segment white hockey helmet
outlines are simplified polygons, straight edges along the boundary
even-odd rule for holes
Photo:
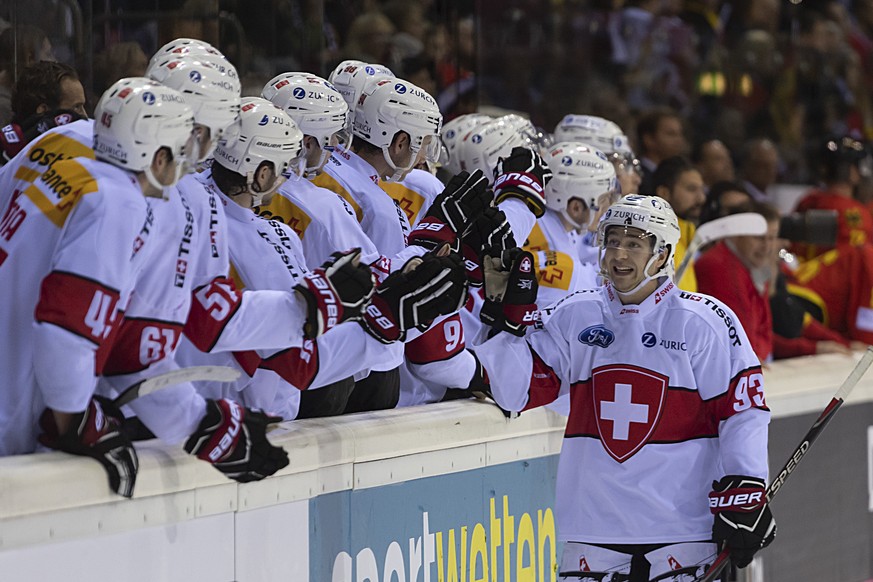
[[[312,136],[317,140],[322,152],[320,163],[314,167],[306,167],[306,176],[310,178],[317,174],[337,144],[347,148],[351,137],[349,108],[342,96],[329,82],[320,77],[307,73],[292,72],[280,74],[267,83],[262,92],[262,97],[269,100],[288,114],[305,136]]]
[[[626,295],[634,293],[648,281],[663,276],[673,278],[675,250],[681,235],[678,219],[671,205],[661,197],[633,194],[628,194],[608,208],[602,217],[598,226],[599,262],[602,276],[609,278],[603,263],[604,252],[606,248],[607,234],[610,228],[617,227],[624,229],[635,228],[643,232],[645,236],[654,238],[653,254],[645,266],[645,276],[634,289],[619,294]],[[649,276],[648,271],[658,259],[659,254],[664,251],[668,252],[667,262],[655,273]]]
[[[302,145],[303,134],[288,115],[269,101],[258,97],[247,97],[242,99],[241,110],[239,120],[226,131],[225,138],[216,148],[214,158],[216,163],[246,177],[247,188],[255,197],[254,205],[258,205],[284,181],[281,177],[289,175],[301,176],[305,161]],[[255,174],[260,165],[265,162],[271,163],[278,178],[270,190],[263,192],[254,192],[253,185]]]
[[[235,122],[239,115],[241,86],[239,80],[225,75],[212,65],[190,57],[173,56],[158,61],[147,71],[147,76],[182,93],[194,112],[195,123],[207,127],[210,132],[211,147],[206,151],[201,152],[201,162],[209,157],[226,129]]]
[[[627,171],[634,172],[641,175],[640,164],[631,148],[629,138],[617,124],[605,118],[588,115],[567,114],[556,127],[553,135],[556,142],[567,141],[573,141],[588,144],[601,151],[608,156],[613,164],[622,166]]]
[[[351,119],[353,123],[357,104],[366,86],[372,81],[396,77],[389,68],[379,64],[370,64],[359,61],[344,61],[330,74],[329,81],[343,97],[349,107]]]
[[[425,91],[417,86],[402,79],[388,78],[371,82],[366,86],[359,100],[353,124],[353,134],[374,146],[381,148],[386,162],[395,171],[389,182],[398,180],[414,167],[419,151],[424,151],[426,161],[437,162],[439,154],[439,138],[442,121],[442,117],[435,99]],[[397,167],[389,153],[389,148],[396,134],[402,131],[409,135],[412,155],[409,164],[405,167]]]
[[[443,146],[440,157],[440,165],[453,175],[462,172],[457,151],[460,143],[467,134],[475,128],[493,120],[493,118],[484,114],[472,113],[459,116],[445,123],[442,129],[441,138]]]
[[[171,184],[161,184],[152,173],[151,167],[155,152],[165,147],[171,151],[176,170],[175,184],[195,164],[198,157],[197,140],[193,134],[194,122],[193,110],[178,91],[162,85],[150,79],[137,77],[122,79],[113,84],[101,97],[95,109],[94,138],[95,158],[132,172],[144,172],[150,184],[161,191]]]
[[[586,229],[602,204],[612,204],[612,194],[617,190],[616,172],[613,166],[602,152],[580,142],[562,142],[552,147],[543,158],[554,175],[545,188],[546,206],[555,211],[560,212],[565,219],[579,229]],[[582,200],[590,210],[588,224],[579,224],[568,215],[567,204],[573,197]]]
[[[526,132],[526,126],[518,121],[519,116],[513,115],[497,118],[475,127],[463,137],[456,149],[459,166],[461,171],[473,172],[479,168],[492,185],[495,178],[494,174],[499,158],[509,156],[514,147],[524,147],[537,149],[530,136]]]
[[[229,66],[233,69],[231,77],[237,78],[236,71],[226,58],[219,50],[209,43],[200,39],[184,38],[177,38],[163,45],[151,58],[147,69],[150,70],[161,61],[166,60],[169,56],[184,57],[192,57],[197,58],[202,61],[219,59]]]

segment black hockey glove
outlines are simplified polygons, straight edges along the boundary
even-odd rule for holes
[[[184,450],[202,460],[209,462],[217,469],[233,480],[243,483],[260,480],[273,474],[289,464],[287,453],[283,448],[274,446],[266,439],[266,431],[269,424],[280,422],[281,418],[270,416],[262,412],[252,410],[226,399],[206,401],[206,414],[195,431],[184,444]]]
[[[496,202],[499,203],[509,197],[517,197],[524,201],[528,206],[533,214],[538,218],[544,214],[546,206],[544,194],[545,186],[551,178],[552,174],[545,162],[534,150],[522,147],[514,147],[508,157],[499,159],[495,172],[495,180],[493,188]]]
[[[518,336],[524,336],[528,326],[533,325],[539,317],[536,302],[538,287],[532,254],[517,247],[504,251],[490,249],[484,254],[482,260],[484,279],[485,301],[480,313],[480,320],[497,330],[507,331]]]
[[[370,304],[365,310],[361,323],[366,331],[384,343],[404,340],[408,330],[414,328],[425,330],[437,317],[458,311],[465,304],[467,288],[463,265],[458,254],[452,253],[446,256],[439,256],[435,253],[428,253],[421,258],[410,259],[402,269],[391,274],[380,284]]]
[[[764,481],[755,477],[728,475],[713,484],[713,490],[709,495],[710,510],[714,514],[713,539],[717,542],[724,542],[730,549],[731,559],[738,568],[743,568],[751,562],[755,553],[770,544],[775,536],[776,526],[767,501]]]
[[[488,181],[480,169],[470,174],[463,172],[453,177],[427,210],[423,218],[409,236],[409,244],[421,246],[432,250],[446,243],[457,251],[457,241],[469,228],[474,220],[492,205],[493,195],[487,189]]]
[[[63,434],[59,434],[52,410],[45,409],[39,420],[41,431],[39,441],[47,447],[72,454],[94,458],[102,464],[108,475],[110,488],[118,494],[128,498],[132,496],[138,471],[138,457],[130,440],[121,430],[123,415],[112,403],[109,399],[94,395],[86,410],[73,415],[69,429]]]
[[[473,225],[463,237],[462,250],[466,272],[469,284],[474,287],[481,287],[483,283],[483,277],[481,267],[481,257],[485,249],[494,248],[503,251],[517,246],[510,226],[505,215],[500,209],[492,207],[488,209],[474,221]]]
[[[294,287],[307,301],[307,318],[304,328],[304,334],[307,339],[314,339],[346,320],[359,318],[362,310],[374,293],[375,280],[369,267],[360,263],[361,252],[359,247],[344,253],[336,252],[320,267],[308,273],[299,284]]]

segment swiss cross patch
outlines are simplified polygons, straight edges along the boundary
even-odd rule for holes
[[[653,371],[629,365],[620,364],[606,366],[596,369],[592,375],[594,413],[601,441],[608,454],[621,464],[630,458],[651,438],[660,419],[666,398],[668,383],[668,377]]]

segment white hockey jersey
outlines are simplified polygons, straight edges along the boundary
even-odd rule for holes
[[[255,405],[288,418],[296,416],[299,399],[298,389],[316,388],[330,384],[366,369],[380,368],[389,348],[371,337],[354,321],[336,327],[314,341],[305,340],[301,345],[277,350],[260,350],[243,354],[205,354],[184,343],[178,359],[186,365],[220,364],[241,366],[252,378],[232,386],[215,384],[205,389],[210,397],[224,396],[235,397],[234,391],[244,390],[243,397],[247,405]],[[219,193],[228,221],[229,250],[233,277],[245,296],[251,292],[290,291],[308,271],[304,258],[301,242],[289,226],[276,220],[266,220]],[[208,188],[216,189],[207,173],[197,178]],[[282,380],[272,379],[271,372],[278,374]],[[283,323],[278,319],[274,325],[281,327]],[[269,318],[272,312],[268,311],[264,314]]]
[[[576,293],[545,313],[542,327],[521,338],[502,332],[474,349],[487,371],[496,400],[507,410],[520,410],[549,403],[562,394],[570,395],[571,407],[559,463],[555,511],[560,541],[637,544],[709,540],[713,521],[707,500],[712,481],[728,474],[767,477],[767,427],[770,415],[765,403],[761,367],[735,314],[713,297],[681,291],[667,280],[640,305],[623,305],[610,286]]]
[[[61,160],[82,157],[94,159],[92,147],[93,139],[93,121],[88,119],[57,127],[43,134],[28,144],[8,163],[0,168],[0,208],[5,208],[15,189],[22,189],[22,185],[32,183],[52,164]]]
[[[528,237],[527,244],[524,248],[533,254],[536,268],[539,287],[537,297],[537,304],[541,309],[553,304],[569,294],[578,290],[598,287],[597,272],[591,264],[583,265],[578,257],[578,247],[564,227],[557,212],[549,209],[537,222]]]
[[[82,144],[56,133],[42,137],[24,151],[33,165],[8,164],[7,168],[20,176],[12,180],[11,195],[0,211],[0,287],[3,291],[3,301],[0,305],[0,368],[0,455],[34,452],[38,418],[45,406],[64,412],[84,411],[92,395],[107,352],[114,339],[138,271],[155,245],[149,243],[154,225],[151,213],[134,175],[111,165],[85,158],[63,159],[45,145],[62,143],[77,152]]]
[[[318,186],[335,192],[345,199],[353,209],[363,230],[383,256],[393,258],[407,248],[408,236],[411,230],[409,221],[406,214],[386,192],[380,188],[381,180],[375,169],[358,155],[348,150],[337,148],[326,163],[323,173],[316,177],[313,182]]]
[[[254,209],[257,214],[268,220],[278,220],[290,226],[301,240],[307,267],[311,269],[319,267],[335,252],[342,252],[357,247],[362,249],[362,263],[371,264],[379,260],[380,256],[375,246],[358,224],[355,212],[349,204],[337,193],[317,186],[304,178],[288,180],[282,184],[268,205]]]

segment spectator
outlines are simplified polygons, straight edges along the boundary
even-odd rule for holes
[[[360,15],[353,21],[349,30],[344,52],[347,57],[371,63],[382,63],[390,68],[397,67],[398,61],[392,46],[392,37],[395,31],[393,24],[382,12],[372,11]]]
[[[780,217],[777,208],[759,202],[752,209],[767,219],[767,233],[761,236],[744,236],[730,237],[719,242],[698,258],[694,267],[697,277],[698,291],[714,296],[722,301],[736,313],[749,338],[751,345],[761,362],[767,362],[772,359],[773,345],[772,315],[769,299],[770,294],[772,257],[777,253],[776,244]]]
[[[710,139],[700,143],[692,150],[691,159],[699,171],[707,188],[720,181],[733,181],[735,177],[735,170],[730,151],[719,139]]]
[[[824,188],[813,190],[799,201],[796,210],[801,212],[813,209],[826,210],[836,210],[838,214],[838,228],[836,246],[857,246],[873,242],[873,217],[865,206],[853,197],[855,192],[865,173],[869,177],[871,162],[869,150],[865,144],[848,136],[827,138],[818,149],[816,159],[818,163],[817,170]],[[791,249],[803,260],[810,259],[829,249],[821,246],[797,243]]]
[[[751,196],[742,185],[736,182],[726,181],[720,181],[713,184],[707,193],[706,197],[706,201],[701,212],[700,224],[725,216],[732,213],[739,208],[749,206],[753,201]]]
[[[771,140],[764,138],[757,138],[746,143],[742,158],[742,176],[744,188],[758,201],[769,201],[767,189],[777,181],[780,160],[779,152],[776,146]]]
[[[705,201],[704,186],[700,173],[686,157],[674,156],[664,159],[657,167],[652,178],[653,190],[656,195],[668,201],[673,208],[679,220],[681,235],[675,253],[675,265],[681,264],[687,248],[696,233],[695,224],[698,220]],[[679,287],[688,291],[696,291],[697,287],[693,268],[688,268],[678,283]],[[693,267],[693,260],[688,266]]]
[[[122,42],[113,45],[95,56],[94,62],[95,78],[95,90],[100,93],[120,78],[133,77],[140,77],[145,75],[149,60],[147,56],[138,43],[134,42]]]
[[[666,108],[658,108],[649,111],[640,118],[637,125],[638,149],[641,155],[642,180],[639,193],[651,195],[656,193],[652,178],[655,170],[662,161],[670,157],[682,155],[686,152],[687,144],[681,119],[676,112]]]

